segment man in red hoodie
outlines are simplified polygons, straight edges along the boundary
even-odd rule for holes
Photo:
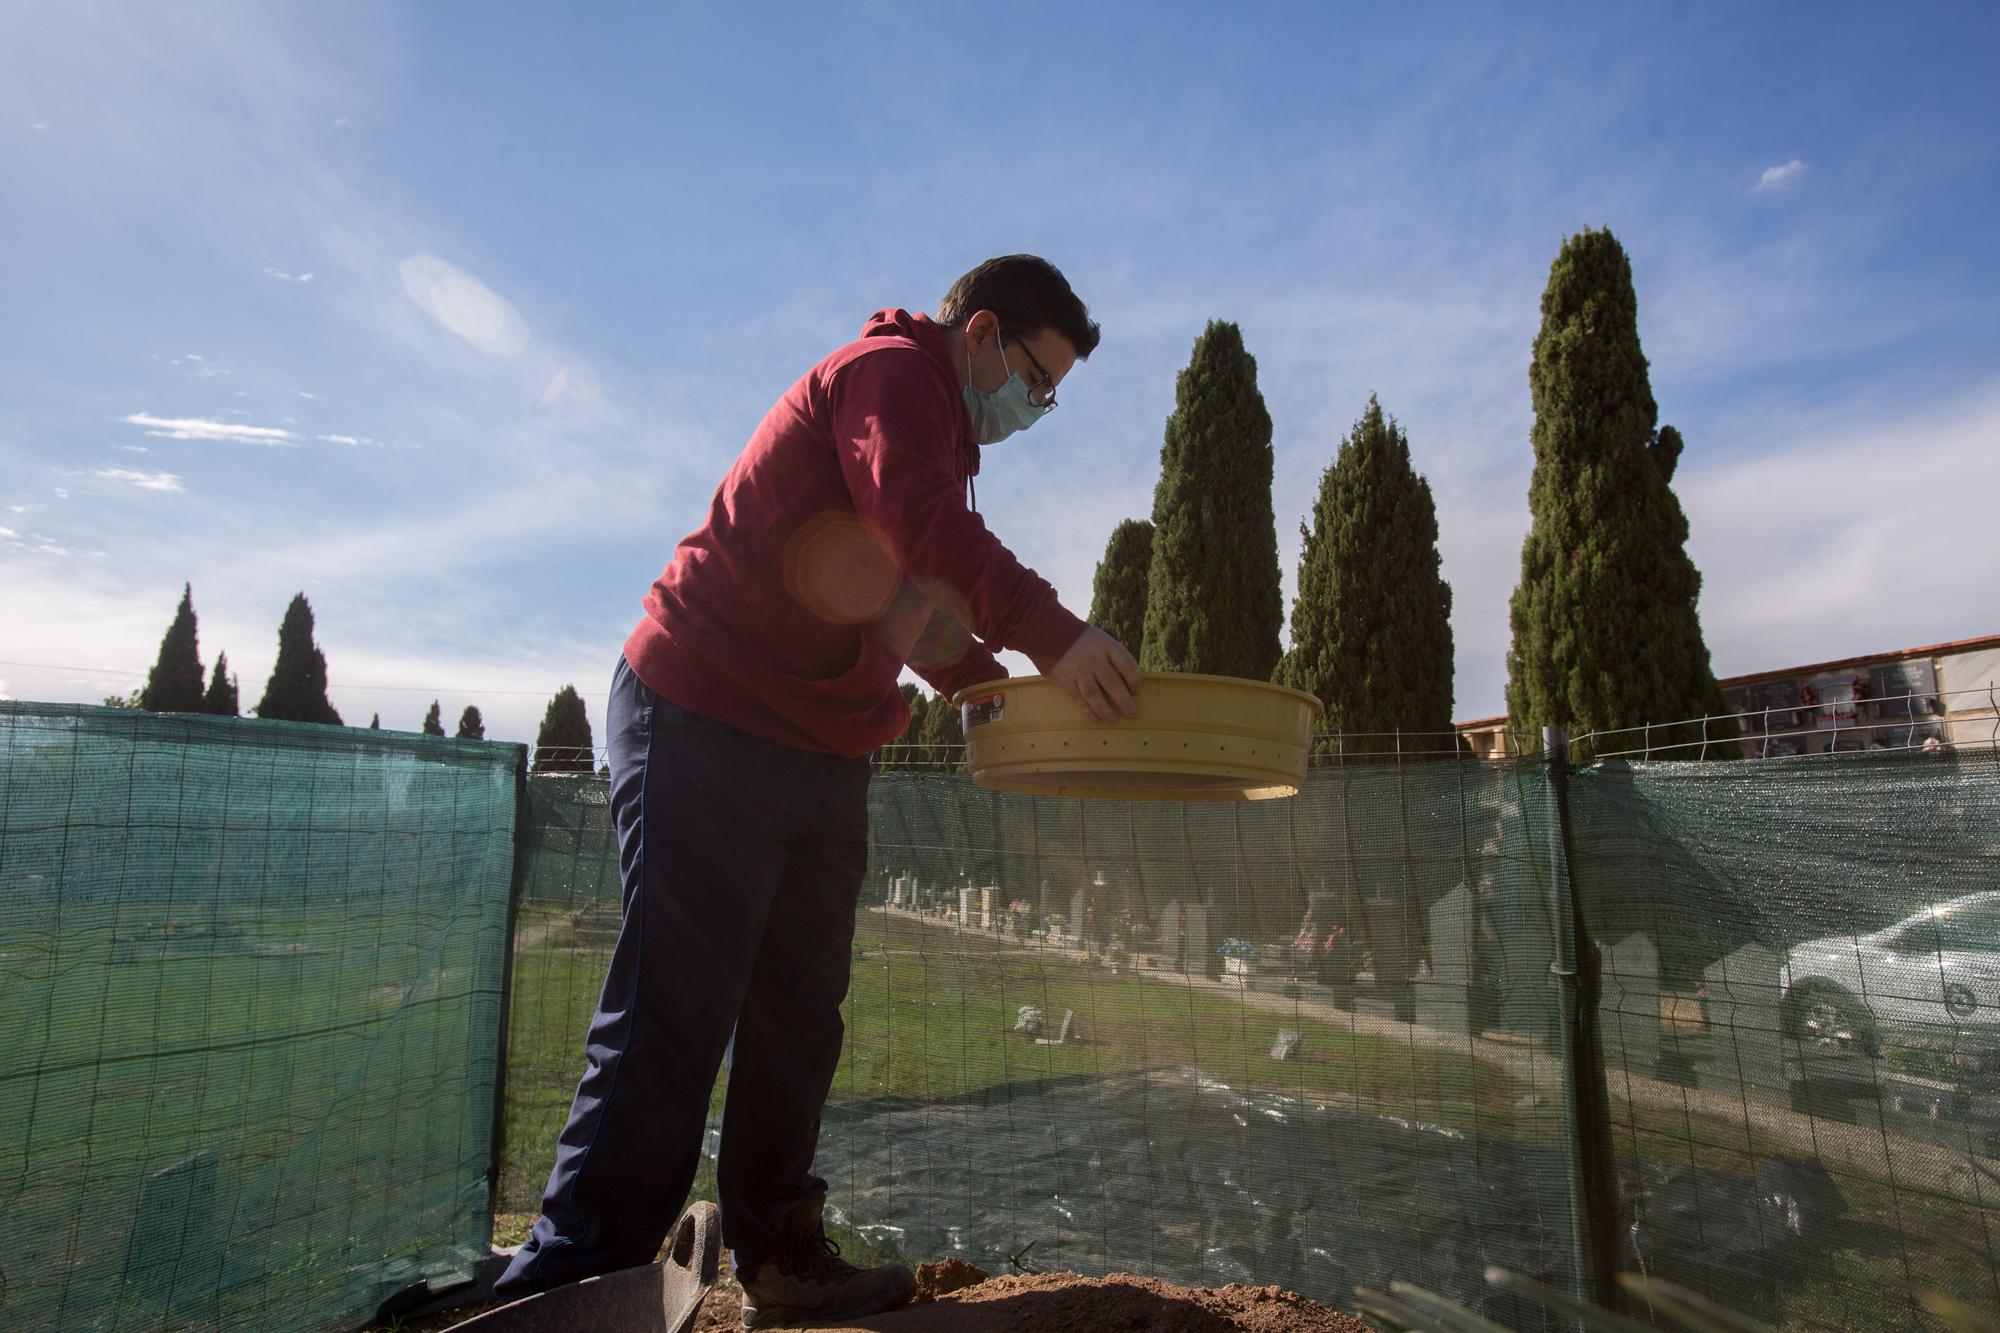
[[[1058,385],[1097,345],[1100,331],[1058,270],[1035,256],[1012,255],[985,262],[954,283],[933,319],[891,308],[803,376],[766,415],[716,493],[705,524],[683,539],[649,595],[615,672],[608,712],[612,815],[619,836],[624,919],[586,1045],[587,1060],[535,1226],[494,1291],[509,1298],[653,1259],[696,1174],[713,1077],[729,1058],[717,1179],[725,1235],[745,1290],[745,1328],[862,1316],[906,1302],[915,1282],[901,1264],[863,1270],[844,1262],[820,1225],[826,1183],[812,1174],[820,1116],[839,1058],[857,900],[867,858],[868,755],[908,725],[897,677],[907,664],[944,694],[1005,675],[991,650],[1018,649],[1098,721],[1133,715],[1139,672],[1127,649],[1061,607],[1053,589],[992,536],[969,501],[981,451],[1054,411]]]

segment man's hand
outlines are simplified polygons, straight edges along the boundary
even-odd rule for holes
[[[1127,649],[1104,631],[1089,626],[1046,675],[1075,700],[1085,715],[1097,721],[1109,722],[1138,716],[1135,696],[1142,682],[1138,665]]]

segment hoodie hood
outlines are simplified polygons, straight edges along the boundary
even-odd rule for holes
[[[901,339],[922,348],[936,361],[954,400],[959,403],[958,417],[961,427],[958,455],[962,472],[968,482],[979,473],[981,449],[973,435],[970,414],[964,407],[959,372],[952,359],[951,331],[928,316],[898,308],[883,308],[871,314],[861,330],[861,339],[886,338]]]

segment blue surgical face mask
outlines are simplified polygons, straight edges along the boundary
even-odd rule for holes
[[[990,392],[979,390],[971,384],[971,359],[968,351],[966,379],[963,395],[972,420],[975,438],[982,445],[996,444],[1016,432],[1030,427],[1046,413],[1032,402],[1026,383],[1018,372],[1012,373],[999,389]]]

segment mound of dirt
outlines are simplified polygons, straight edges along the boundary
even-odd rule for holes
[[[1123,1333],[1370,1333],[1365,1324],[1276,1286],[1183,1287],[1148,1277],[1120,1274],[1091,1279],[1068,1272],[994,1277],[963,1261],[947,1260],[919,1267],[917,1299],[907,1308],[844,1325],[819,1327],[819,1333],[1048,1333],[1069,1330],[1114,1330]],[[739,1328],[740,1290],[727,1276],[711,1291],[697,1324],[697,1333],[720,1333]]]
[[[911,1304],[919,1305],[932,1303],[940,1297],[959,1292],[988,1280],[989,1274],[975,1265],[954,1258],[922,1264],[916,1269],[917,1292]]]

